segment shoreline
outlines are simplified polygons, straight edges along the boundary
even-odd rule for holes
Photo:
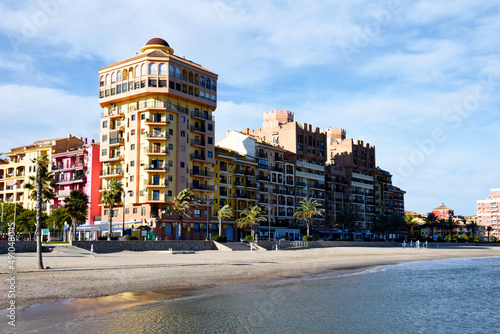
[[[19,310],[46,303],[66,301],[72,298],[89,300],[108,296],[112,303],[125,304],[141,304],[157,300],[167,299],[173,295],[184,295],[190,291],[201,290],[208,287],[215,287],[261,281],[272,281],[318,274],[335,270],[357,270],[367,267],[413,261],[471,257],[491,257],[500,256],[500,247],[456,247],[429,249],[348,247],[258,252],[240,252],[202,251],[191,254],[168,255],[157,251],[134,252],[128,251],[92,255],[87,251],[69,246],[61,246],[54,252],[44,254],[45,271],[32,269],[36,262],[36,254],[24,253],[17,254],[16,263],[16,304]],[[8,293],[7,284],[1,284],[0,291],[4,296]],[[0,255],[2,268],[6,267],[7,255]],[[8,275],[2,270],[0,278],[5,282]],[[5,310],[7,305],[1,305]]]

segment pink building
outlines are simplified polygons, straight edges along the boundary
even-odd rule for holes
[[[54,200],[54,206],[64,206],[64,199],[69,195],[72,190],[77,190],[81,191],[87,195],[89,199],[89,210],[87,223],[94,224],[96,218],[100,221],[100,214],[99,197],[101,164],[99,160],[100,144],[93,141],[88,145],[85,138],[84,145],[60,153],[52,154],[52,171],[56,178],[57,185],[56,188],[56,197]]]
[[[491,195],[486,197],[484,200],[477,200],[477,211],[478,223],[486,228],[491,225],[492,229],[490,235],[500,238],[498,219],[499,215],[500,193],[500,188],[495,189],[490,189]]]
[[[441,204],[439,207],[432,209],[432,213],[436,215],[438,219],[443,219],[447,220],[449,218],[453,218],[454,216],[454,210],[451,209],[444,206],[444,203],[441,203]]]

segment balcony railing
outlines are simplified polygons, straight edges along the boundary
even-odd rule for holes
[[[190,171],[190,175],[195,176],[213,177],[214,177],[214,172],[207,171],[201,170],[195,170],[191,169]],[[221,183],[223,183],[222,181]]]
[[[214,191],[214,186],[212,185],[199,184],[191,183],[191,184],[190,188],[194,190],[201,190]]]
[[[168,154],[170,153],[169,149],[165,148],[155,147],[147,147],[145,148],[144,149],[144,153],[149,154]]]
[[[205,127],[199,127],[192,125],[190,128],[191,131],[196,131],[205,133],[206,131]]]
[[[199,160],[205,160],[205,156],[203,155],[198,154],[194,153],[193,152],[190,156],[191,159],[194,160],[192,159]]]
[[[205,146],[205,141],[198,139],[192,139],[190,143],[191,143],[191,145]]]

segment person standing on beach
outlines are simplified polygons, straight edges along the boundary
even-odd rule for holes
[[[405,249],[406,243],[406,241],[403,241],[402,246],[403,249]]]

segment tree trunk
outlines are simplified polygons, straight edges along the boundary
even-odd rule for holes
[[[112,215],[113,207],[114,206],[110,205],[109,210],[109,225],[108,236],[107,240],[110,241],[113,233],[112,228]]]
[[[37,175],[36,179],[37,195],[36,218],[36,227],[37,249],[37,269],[44,269],[43,265],[42,254],[42,240],[41,231],[42,209],[42,172],[43,170],[41,166],[37,166]]]
[[[183,230],[182,224],[182,220],[179,220],[178,223],[178,240],[182,240],[182,228]],[[207,226],[207,232],[208,230],[208,224]]]
[[[310,221],[306,221],[307,231],[307,237],[311,236],[310,235]]]
[[[76,219],[72,219],[72,237],[71,235],[72,240],[76,240]]]
[[[219,236],[222,235],[222,222],[223,221],[219,220]]]

